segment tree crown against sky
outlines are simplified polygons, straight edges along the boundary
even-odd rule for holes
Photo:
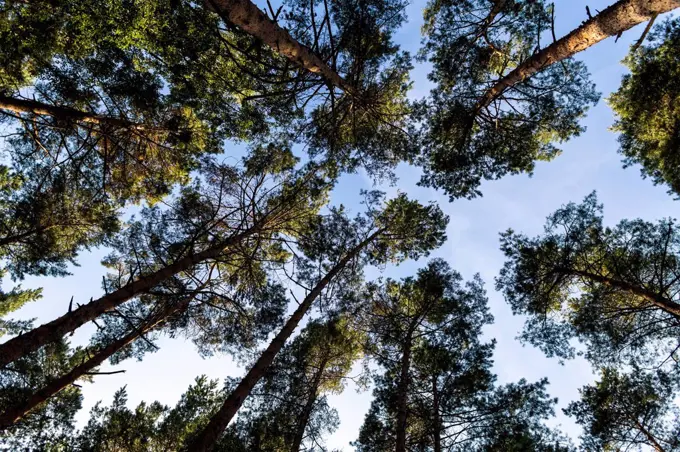
[[[483,181],[534,170],[536,163],[557,157],[558,145],[584,132],[582,118],[599,97],[586,66],[573,55],[648,20],[648,28],[627,59],[632,72],[611,98],[626,164],[643,163],[643,173],[673,188],[676,121],[673,81],[677,22],[664,22],[643,42],[657,16],[680,6],[677,0],[618,0],[560,37],[555,34],[556,5],[540,0],[432,0],[425,6],[422,49],[415,61],[395,41],[406,20],[406,3],[396,0],[294,0],[256,5],[248,0],[166,0],[0,1],[0,46],[10,49],[0,57],[0,114],[4,158],[0,173],[0,272],[13,278],[65,276],[85,251],[107,247],[102,293],[43,324],[3,318],[0,332],[12,336],[0,346],[0,427],[3,442],[15,448],[167,450],[324,450],[324,439],[340,425],[330,397],[341,393],[359,357],[374,365],[374,400],[355,444],[359,450],[574,450],[568,438],[546,425],[557,401],[548,395],[546,379],[498,384],[491,369],[495,341],[483,342],[479,335],[492,322],[480,276],[465,284],[443,259],[435,259],[412,277],[366,281],[366,270],[419,259],[443,245],[449,217],[435,203],[419,201],[401,192],[388,198],[378,190],[362,190],[359,213],[328,198],[344,174],[356,172],[395,182],[398,163],[417,164],[423,171],[420,184],[440,190],[451,200],[478,197]],[[672,398],[678,392],[676,222],[627,220],[606,228],[594,194],[579,205],[569,204],[551,216],[544,234],[534,239],[510,231],[501,237],[508,261],[496,283],[515,312],[528,316],[523,338],[553,356],[573,358],[575,340],[602,376],[565,410],[586,428],[581,444],[595,448],[645,444],[657,450],[675,449]],[[83,399],[78,382],[99,379],[101,364],[146,359],[164,336],[192,339],[201,356],[228,355],[249,366],[243,377],[228,379],[225,388],[199,378],[172,410],[156,402],[130,411],[122,389],[110,407],[95,407],[89,423],[78,432],[73,421]],[[18,286],[0,293],[0,313],[4,316],[41,297],[40,289]],[[432,91],[423,99],[408,99],[414,62],[431,64]],[[90,321],[97,330],[86,345],[68,338]],[[233,143],[243,143],[247,155],[240,164],[230,159]]]

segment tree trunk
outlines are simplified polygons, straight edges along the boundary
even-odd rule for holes
[[[524,80],[532,75],[553,64],[574,55],[611,36],[616,36],[633,27],[650,19],[656,15],[670,11],[680,6],[680,0],[620,0],[585,22],[567,35],[525,60],[511,72],[496,82],[494,86],[487,91],[477,104],[477,111],[487,106],[508,88]]]
[[[645,436],[652,446],[656,452],[666,452],[664,448],[660,444],[656,438],[636,419],[634,421],[638,430]]]
[[[226,21],[237,26],[252,36],[260,40],[275,51],[299,66],[322,77],[329,83],[349,94],[354,92],[353,88],[335,71],[308,47],[298,42],[284,29],[271,19],[249,0],[204,0],[208,8],[216,13]]]
[[[402,348],[401,370],[399,382],[397,390],[397,410],[396,433],[396,443],[395,452],[406,452],[406,444],[407,414],[407,409],[409,382],[409,375],[411,356],[411,350],[412,346],[411,335],[412,333],[409,329],[409,334]]]
[[[142,130],[146,128],[144,125],[139,124],[120,118],[103,116],[85,112],[68,107],[56,106],[33,100],[21,99],[0,95],[0,110],[6,110],[17,114],[26,113],[30,113],[38,115],[50,116],[59,119],[83,122],[94,124],[101,124],[105,123],[113,126],[117,128],[125,128],[129,129]]]
[[[433,375],[432,379],[433,407],[433,437],[434,447],[433,452],[442,452],[441,443],[441,422],[439,412],[439,396],[437,382],[437,376]]]
[[[328,359],[327,355],[322,361],[314,377],[313,382],[309,390],[309,394],[302,415],[299,420],[291,448],[291,452],[299,452],[304,436],[304,433],[310,418],[313,407],[317,399],[318,389],[319,388]]]
[[[579,276],[612,287],[620,289],[643,298],[651,303],[655,306],[679,319],[680,319],[680,304],[673,301],[654,292],[627,282],[599,275],[594,273],[572,269],[566,269],[559,266],[556,270],[559,272]]]
[[[320,295],[323,290],[340,271],[369,244],[379,236],[384,230],[380,229],[374,233],[354,248],[334,266],[324,278],[320,280],[312,290],[304,299],[280,331],[273,339],[254,365],[228,397],[218,412],[213,415],[205,429],[198,435],[188,447],[189,452],[204,452],[212,450],[219,437],[232,419],[246,398],[265,373],[275,358],[304,316],[308,312],[316,298]]]
[[[156,327],[173,314],[186,310],[196,295],[187,298],[176,304],[168,306],[159,313],[150,317],[142,326],[97,351],[91,358],[74,368],[66,374],[51,381],[37,391],[24,402],[8,409],[0,415],[0,431],[8,428],[32,410],[52,397],[83,376],[89,373],[111,356],[144,334]]]
[[[262,225],[261,221],[260,223],[218,244],[198,253],[188,255],[172,264],[162,268],[96,300],[90,302],[48,323],[42,325],[24,334],[19,335],[0,345],[0,368],[27,354],[37,350],[43,346],[58,339],[104,313],[112,310],[123,303],[147,291],[176,274],[189,269],[193,266],[208,259],[219,257],[226,248],[232,247],[258,231]]]

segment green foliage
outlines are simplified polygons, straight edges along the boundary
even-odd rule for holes
[[[433,70],[428,76],[436,85],[427,101],[420,108],[420,116],[426,123],[424,134],[425,151],[420,159],[425,171],[421,184],[443,189],[451,198],[480,196],[479,185],[483,180],[500,178],[505,175],[533,171],[535,161],[551,160],[560,153],[556,144],[578,135],[584,130],[578,121],[598,98],[584,64],[568,58],[500,92],[488,106],[479,104],[487,90],[540,48],[542,34],[550,28],[551,19],[550,6],[544,1],[511,0],[496,2],[485,0],[431,0],[425,11],[425,44],[420,57],[433,63]]]
[[[323,436],[337,429],[339,422],[336,411],[329,406],[326,395],[341,393],[345,385],[345,380],[362,351],[362,334],[351,328],[347,319],[339,318],[324,323],[317,321],[309,323],[301,333],[281,351],[263,379],[258,385],[240,412],[237,421],[227,432],[226,437],[239,442],[243,450],[263,452],[267,451],[296,450],[323,450]]]
[[[490,371],[493,343],[483,345],[479,339],[482,327],[492,321],[481,281],[477,278],[463,286],[461,276],[441,260],[433,260],[413,278],[406,278],[401,283],[389,280],[367,286],[364,298],[368,300],[362,322],[370,333],[370,352],[384,372],[375,378],[374,400],[354,446],[361,452],[394,451],[400,404],[406,402],[406,450],[490,450],[552,450],[550,444],[555,443],[555,450],[567,450],[563,439],[542,425],[542,420],[552,416],[554,401],[545,392],[546,380],[531,385],[524,381],[500,387],[494,387],[495,377]]]
[[[607,368],[602,370],[599,381],[580,390],[581,400],[570,404],[565,413],[576,418],[576,421],[584,427],[583,446],[589,450],[642,450],[643,445],[656,450],[677,450],[680,446],[680,412],[673,401],[677,390],[677,381],[662,372],[647,372],[635,367],[627,373],[621,373],[616,370]]]
[[[100,245],[118,231],[119,227],[117,208],[102,200],[98,193],[92,191],[73,174],[58,170],[47,170],[39,165],[30,164],[17,173],[2,166],[3,184],[0,193],[0,256],[3,260],[3,273],[9,273],[14,279],[21,279],[25,274],[40,275],[67,275],[67,264],[75,264],[78,253]]]
[[[676,81],[680,76],[680,20],[674,19],[657,26],[651,34],[649,44],[632,51],[625,61],[631,73],[624,75],[620,89],[609,97],[608,101],[618,118],[612,129],[621,134],[619,138],[620,151],[625,157],[624,161],[626,166],[641,164],[643,176],[649,176],[655,184],[663,183],[669,187],[669,192],[680,194],[680,174],[678,174],[680,149],[680,89]]]
[[[378,178],[391,177],[395,165],[403,160],[411,160],[416,152],[413,127],[410,121],[411,108],[406,97],[410,84],[407,72],[412,68],[409,55],[399,50],[392,40],[394,34],[405,19],[405,2],[390,0],[327,1],[313,2],[292,0],[284,2],[283,10],[277,17],[280,26],[286,28],[297,41],[311,49],[345,81],[342,89],[326,85],[330,83],[315,74],[306,74],[307,92],[298,94],[307,109],[305,120],[300,122],[294,130],[283,130],[281,134],[294,141],[302,141],[308,148],[310,156],[323,162],[337,172],[366,169],[370,175]]]
[[[586,357],[598,365],[624,365],[630,361],[658,365],[677,359],[678,312],[677,285],[680,270],[678,228],[674,221],[667,220],[651,223],[640,220],[625,220],[613,227],[603,227],[601,208],[594,194],[590,194],[582,204],[567,204],[549,217],[543,235],[532,239],[510,231],[502,234],[501,242],[507,261],[497,280],[497,289],[502,290],[515,313],[529,315],[521,338],[540,347],[550,356],[571,357],[575,352],[568,341],[577,337],[587,345]]]
[[[0,434],[0,445],[7,447],[11,450],[60,450],[68,441],[74,429],[74,416],[81,407],[82,398],[79,388],[71,385],[46,402],[40,405],[28,415]],[[42,386],[51,379],[61,375],[84,358],[81,349],[71,350],[66,342],[62,341],[49,345],[38,351],[16,361],[0,371],[0,412],[30,397],[36,389]]]
[[[134,409],[128,408],[125,388],[120,389],[115,395],[111,406],[105,407],[98,403],[91,411],[89,423],[71,441],[72,450],[87,451],[104,451],[123,450],[133,452],[164,451],[179,450],[189,436],[204,426],[213,412],[217,409],[224,394],[216,382],[200,376],[195,381],[182,396],[173,409],[156,402],[149,404],[142,402]]]

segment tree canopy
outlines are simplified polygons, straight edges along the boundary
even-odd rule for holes
[[[587,66],[576,54],[643,23],[647,26],[630,51],[620,88],[609,97],[625,165],[642,165],[642,175],[680,195],[680,20],[657,17],[680,7],[680,0],[615,0],[559,38],[554,30],[563,5],[543,0],[430,0],[423,2],[421,47],[414,56],[399,46],[410,23],[404,0],[202,0],[0,0],[0,338],[0,445],[11,450],[86,451],[324,451],[341,421],[333,400],[352,384],[372,391],[371,406],[352,444],[360,452],[644,450],[679,450],[680,318],[680,230],[675,219],[627,219],[608,226],[594,192],[580,204],[565,204],[549,217],[543,232],[534,238],[509,230],[500,235],[505,261],[495,287],[525,323],[519,339],[562,361],[583,355],[599,376],[562,410],[584,428],[580,438],[566,436],[553,421],[558,400],[549,395],[547,378],[501,380],[493,366],[497,340],[488,333],[494,321],[481,275],[465,279],[444,258],[434,258],[398,280],[391,272],[437,252],[447,239],[448,210],[399,186],[398,167],[419,171],[420,183],[459,203],[482,195],[482,182],[534,171],[538,163],[557,159],[565,142],[586,132],[583,120],[600,95]],[[199,357],[228,356],[245,367],[244,374],[221,381],[199,376],[172,408],[156,401],[129,406],[125,386],[116,393],[110,405],[95,404],[86,423],[79,421],[85,385],[124,371],[113,366],[177,344],[170,339],[190,341]],[[71,301],[54,318],[26,319],[24,306],[56,306],[66,294],[43,294],[42,281],[70,276],[92,251],[101,252],[103,271],[88,268],[102,290]],[[362,177],[366,187],[343,198],[349,173]],[[428,90],[411,90],[424,80],[412,78],[415,65],[427,72]],[[90,338],[73,335],[91,323]]]

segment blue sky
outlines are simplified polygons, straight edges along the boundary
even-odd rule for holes
[[[484,183],[481,188],[484,197],[473,200],[460,200],[450,204],[447,198],[437,191],[415,186],[420,176],[416,168],[399,166],[399,186],[383,188],[390,194],[398,189],[423,201],[436,201],[450,217],[447,243],[432,255],[444,258],[467,279],[479,272],[486,283],[491,311],[496,323],[485,330],[486,339],[496,338],[495,369],[501,383],[516,381],[523,377],[532,382],[544,377],[550,378],[550,394],[559,398],[559,408],[578,397],[577,388],[595,379],[588,363],[578,359],[561,364],[531,347],[524,347],[515,340],[523,322],[522,318],[514,317],[501,295],[493,290],[493,281],[503,263],[503,256],[499,250],[498,233],[509,228],[531,235],[540,234],[546,216],[566,202],[581,200],[595,189],[605,209],[605,223],[611,225],[625,218],[657,219],[678,216],[678,205],[664,188],[641,178],[637,166],[623,170],[615,135],[607,129],[613,122],[612,114],[604,99],[618,86],[626,68],[620,64],[631,43],[639,38],[643,25],[625,33],[616,44],[611,38],[578,55],[586,62],[603,98],[584,120],[587,130],[583,135],[562,146],[563,154],[551,162],[539,163],[533,176],[521,175]],[[84,406],[78,417],[81,422],[87,420],[89,409],[99,400],[109,404],[114,391],[126,384],[131,407],[143,400],[173,405],[197,375],[204,374],[216,379],[241,375],[244,371],[227,356],[200,359],[192,343],[164,338],[160,341],[161,351],[147,355],[143,362],[125,361],[114,369],[126,369],[124,374],[96,377],[95,383],[83,385]],[[96,250],[80,257],[81,265],[67,278],[28,278],[22,283],[24,287],[44,287],[44,299],[18,311],[17,317],[26,318],[37,317],[37,323],[48,321],[66,312],[71,295],[76,302],[84,303],[101,294],[101,279],[106,270],[98,264],[106,252]],[[354,440],[371,400],[371,391],[359,393],[350,385],[343,394],[331,397],[331,402],[339,412],[341,423],[339,430],[329,439],[328,446],[350,451],[349,441]],[[585,5],[593,11],[603,9],[615,0],[556,0],[556,35],[562,36],[586,19]],[[408,8],[409,21],[395,37],[403,48],[415,53],[419,47],[421,15],[425,0],[411,2]],[[359,188],[369,188],[369,182],[360,174],[345,176],[333,194],[333,202],[355,206]],[[412,96],[420,97],[427,93],[426,66],[420,65],[411,73],[415,84]],[[382,276],[399,277],[411,274],[425,262],[409,263],[382,271]],[[579,430],[558,408],[558,416],[552,424],[560,424],[566,432],[577,438]],[[77,331],[72,340],[73,344],[84,343],[93,331],[93,326],[86,326]],[[375,270],[370,276],[379,276]]]

